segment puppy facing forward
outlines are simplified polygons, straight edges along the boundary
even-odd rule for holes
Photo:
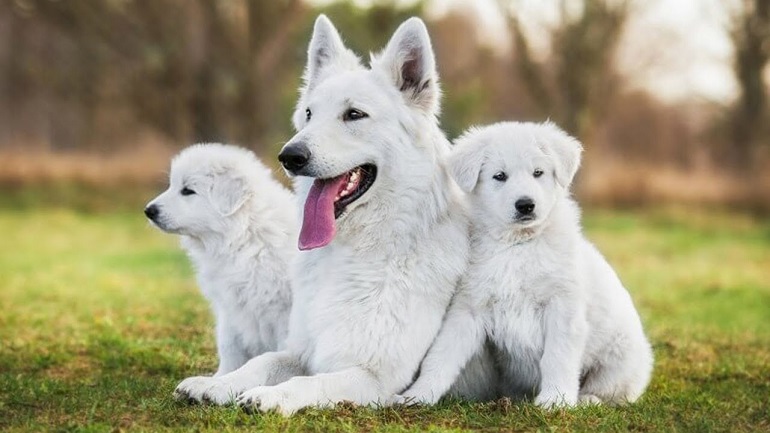
[[[184,150],[172,160],[168,189],[150,202],[144,211],[151,222],[163,231],[180,235],[182,246],[195,266],[199,286],[210,303],[216,319],[216,339],[219,362],[215,377],[233,371],[255,356],[281,348],[286,337],[291,303],[291,287],[287,276],[290,263],[295,255],[298,226],[296,205],[292,194],[272,178],[270,171],[248,150],[223,144],[198,144]]]
[[[469,195],[472,204],[471,257],[469,268],[448,311],[442,328],[422,364],[420,378],[397,400],[434,403],[446,392],[468,360],[488,341],[493,345],[502,376],[499,393],[518,399],[533,398],[542,407],[571,406],[581,402],[616,404],[635,401],[644,391],[650,378],[653,361],[652,352],[629,294],[602,255],[581,234],[579,209],[570,195],[569,188],[580,162],[581,144],[551,123],[540,124],[507,122],[470,130],[457,141],[449,162],[453,177]]]

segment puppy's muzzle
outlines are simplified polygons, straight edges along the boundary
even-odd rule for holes
[[[303,169],[308,165],[311,155],[311,153],[307,145],[303,142],[295,142],[288,144],[283,148],[278,157],[279,161],[287,171],[295,175],[300,174]]]
[[[533,200],[529,197],[525,197],[517,200],[514,205],[518,213],[522,215],[530,215],[534,212],[535,208],[535,204]]]
[[[154,204],[151,204],[144,209],[144,213],[147,218],[154,222],[157,222],[157,220],[160,214],[160,210],[158,206]]]
[[[534,211],[536,207],[534,200],[528,197],[522,197],[515,202],[514,206],[516,210],[515,218],[514,218],[517,223],[526,223],[535,220],[536,216]]]

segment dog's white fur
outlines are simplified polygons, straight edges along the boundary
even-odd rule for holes
[[[581,234],[578,206],[570,197],[569,186],[578,168],[582,146],[552,123],[539,124],[506,122],[471,130],[456,141],[450,164],[455,179],[471,196],[472,217],[470,266],[452,302],[439,335],[422,364],[420,377],[399,400],[434,403],[445,393],[469,358],[489,339],[496,349],[498,367],[502,370],[501,393],[516,398],[535,397],[535,403],[544,407],[575,405],[579,402],[621,403],[634,401],[642,394],[650,378],[653,358],[638,315],[628,293],[604,258]],[[536,204],[532,221],[517,220],[516,200],[529,197]],[[507,181],[496,180],[492,177],[501,172],[507,174]],[[536,169],[543,170],[540,177],[533,176]]]
[[[158,214],[151,222],[164,231],[181,235],[181,245],[195,266],[200,289],[208,300],[216,318],[216,340],[220,364],[214,376],[221,376],[238,368],[255,356],[282,348],[287,335],[291,303],[291,289],[289,281],[289,268],[297,253],[295,245],[298,227],[294,197],[289,191],[273,179],[271,172],[249,150],[221,144],[198,144],[184,150],[172,160],[168,189],[148,204],[157,208]],[[190,189],[194,194],[182,195],[183,188]]]
[[[451,147],[436,123],[440,96],[433,52],[424,23],[415,17],[402,23],[382,53],[372,59],[369,69],[360,65],[357,57],[344,46],[337,31],[325,16],[318,16],[309,49],[305,83],[293,118],[297,133],[289,143],[304,142],[313,153],[304,177],[297,178],[298,196],[305,197],[315,178],[331,178],[365,163],[377,164],[378,170],[375,184],[337,220],[337,235],[328,246],[301,253],[294,280],[295,296],[286,351],[259,356],[234,373],[210,380],[207,385],[187,388],[186,394],[193,399],[226,403],[237,395],[239,405],[290,414],[304,407],[323,407],[347,400],[359,404],[376,404],[405,389],[411,383],[421,361],[437,333],[460,276],[466,265],[468,244],[467,221],[461,193],[441,163]],[[368,118],[345,123],[342,114],[352,106],[368,113]],[[313,113],[308,121],[306,108]]]

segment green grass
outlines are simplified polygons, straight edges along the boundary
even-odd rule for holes
[[[650,389],[638,403],[625,407],[588,407],[567,411],[545,412],[529,404],[513,404],[505,400],[482,404],[447,401],[436,407],[373,409],[342,406],[332,410],[308,410],[288,420],[274,414],[252,416],[234,408],[206,407],[177,403],[170,397],[175,384],[184,377],[215,370],[216,362],[210,315],[195,285],[190,267],[173,238],[150,229],[138,212],[86,213],[28,206],[23,210],[0,210],[0,254],[0,429],[10,431],[45,430],[72,431],[146,430],[399,431],[770,431],[770,222],[746,216],[702,211],[665,211],[643,214],[615,211],[596,211],[586,214],[586,230],[617,269],[635,299],[655,348],[656,366]]]

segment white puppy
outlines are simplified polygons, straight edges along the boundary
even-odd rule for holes
[[[181,235],[181,243],[196,268],[198,282],[216,317],[216,337],[220,365],[214,376],[220,376],[236,369],[255,356],[281,348],[286,337],[291,304],[291,291],[288,274],[291,261],[295,258],[298,226],[295,201],[292,194],[272,178],[270,171],[249,150],[220,144],[200,144],[187,148],[175,157],[171,165],[169,188],[148,204],[144,212],[152,223],[163,231]]]
[[[420,377],[402,397],[401,401],[436,402],[449,388],[466,362],[481,349],[487,338],[494,345],[502,376],[500,393],[516,398],[535,398],[535,403],[544,407],[575,405],[579,402],[621,403],[634,401],[642,394],[650,378],[653,358],[632,300],[613,270],[598,251],[581,234],[578,206],[570,197],[569,187],[579,165],[581,144],[550,123],[539,124],[509,122],[473,129],[457,140],[450,162],[451,172],[461,187],[470,194],[472,203],[471,262],[446,317],[440,333],[422,364]]]

